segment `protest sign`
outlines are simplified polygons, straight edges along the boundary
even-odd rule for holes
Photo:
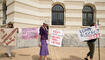
[[[17,44],[17,46],[22,48],[23,47],[31,47],[39,45],[38,44],[38,29],[36,28],[24,28],[20,29],[21,31],[21,33],[19,33]]]
[[[23,40],[29,40],[36,39],[38,36],[38,32],[36,28],[22,28],[22,32],[21,36]]]
[[[97,25],[90,27],[79,30],[78,34],[80,41],[85,41],[98,38],[100,37],[99,26]]]
[[[58,30],[54,29],[51,31],[51,37],[49,43],[51,45],[61,47],[62,43],[63,36],[64,34],[62,30]]]
[[[12,46],[16,46],[17,33],[17,28],[0,28],[0,43],[4,45]]]

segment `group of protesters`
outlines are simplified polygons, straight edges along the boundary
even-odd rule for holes
[[[49,55],[48,46],[48,40],[49,28],[48,23],[44,22],[42,26],[40,27],[39,32],[39,40],[38,38],[39,42],[40,51],[39,54],[40,55],[39,60],[41,60],[43,56],[44,58],[44,60],[47,60],[47,55]],[[88,60],[89,55],[90,56],[90,60],[93,60],[93,57],[95,49],[95,43],[93,43],[97,40],[95,39],[90,40],[86,41],[89,48],[89,53],[88,51],[86,58],[85,56],[84,60]],[[11,57],[11,53],[10,46],[7,45],[7,52],[4,54],[7,55],[9,57]],[[5,24],[6,27],[4,28],[14,28],[13,22],[9,22],[6,26]],[[94,24],[91,24],[90,27],[94,26]]]

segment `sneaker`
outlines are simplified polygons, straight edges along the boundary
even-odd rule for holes
[[[7,53],[5,53],[3,54],[7,57],[9,57]]]
[[[88,60],[88,58],[84,58],[84,60]]]

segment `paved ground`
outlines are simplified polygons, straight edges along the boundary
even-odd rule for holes
[[[49,50],[50,54],[48,57],[48,60],[83,60],[83,59],[86,55],[87,51],[88,53],[88,48],[86,47],[57,47],[49,46]],[[2,54],[5,52],[5,48],[0,48],[0,60],[38,60],[39,56],[38,57],[39,53],[39,47],[35,47],[31,48],[23,48],[14,50],[11,52],[15,53],[15,57],[11,58],[13,59],[8,58]],[[101,60],[104,60],[105,58],[105,48],[101,48]],[[95,51],[94,60],[98,60],[98,50],[96,47]]]

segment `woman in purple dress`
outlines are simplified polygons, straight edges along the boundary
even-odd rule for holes
[[[39,39],[40,45],[39,43],[40,49],[40,56],[39,60],[43,59],[42,58],[42,56],[44,56],[44,60],[47,60],[47,55],[49,55],[48,46],[47,47],[48,43],[47,45],[48,35],[48,29],[47,28],[48,24],[44,23],[43,23],[42,27],[41,25],[39,32],[40,31],[39,35]]]

